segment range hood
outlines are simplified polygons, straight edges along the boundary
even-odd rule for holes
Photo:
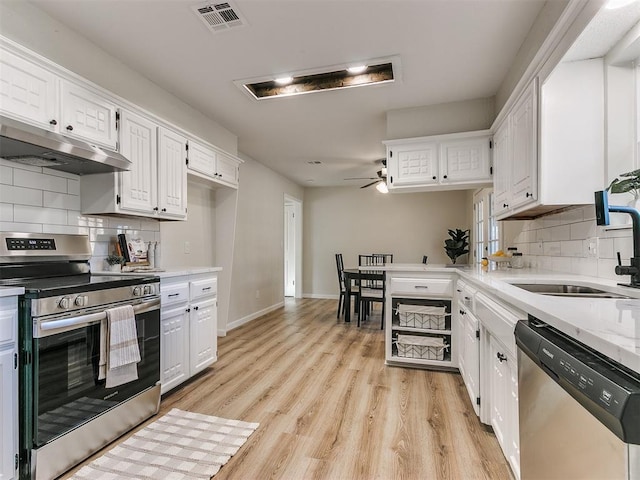
[[[132,162],[119,153],[102,148],[81,140],[68,137],[9,118],[0,115],[0,157],[8,160],[27,165],[40,166],[79,175],[84,175],[129,170]]]

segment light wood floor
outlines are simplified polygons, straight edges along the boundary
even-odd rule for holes
[[[232,331],[224,338],[219,338],[218,362],[193,380],[162,398],[160,416],[173,408],[260,423],[260,427],[234,457],[215,475],[215,480],[238,479],[511,479],[511,474],[493,433],[477,420],[459,374],[384,366],[384,334],[379,328],[379,312],[361,328],[336,320],[336,300],[287,300],[284,307]]]

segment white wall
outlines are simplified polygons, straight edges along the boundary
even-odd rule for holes
[[[188,184],[188,217],[186,221],[174,222],[160,222],[160,229],[162,242],[169,251],[170,255],[163,255],[163,267],[180,267],[219,266],[216,262],[216,230],[215,226],[216,220],[216,213],[215,190],[191,181]]]
[[[395,263],[420,263],[423,255],[429,255],[429,264],[449,263],[444,250],[444,240],[448,238],[447,229],[452,228],[468,229],[470,224],[469,211],[469,194],[465,191],[437,192],[427,193],[381,194],[374,188],[335,187],[331,188],[306,188],[305,193],[303,218],[304,224],[304,277],[303,292],[304,296],[325,297],[335,296],[339,293],[336,273],[335,254],[342,253],[345,267],[356,267],[358,262],[358,254],[375,253],[393,253]]]
[[[386,139],[397,139],[471,131],[489,129],[495,117],[494,97],[411,108],[393,110],[386,112],[387,126]]]
[[[241,156],[244,161],[240,170],[240,187],[238,191],[235,245],[233,257],[233,271],[231,281],[231,296],[227,329],[236,327],[282,304],[284,297],[284,210],[285,194],[303,201],[305,193],[302,188],[249,157]]]

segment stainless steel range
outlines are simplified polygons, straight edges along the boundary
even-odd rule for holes
[[[50,479],[56,477],[158,411],[160,399],[160,315],[159,278],[152,277],[93,276],[90,272],[91,245],[87,236],[77,235],[14,233],[0,233],[0,285],[18,285],[26,288],[19,300],[19,331],[20,353],[19,369],[20,453],[20,478]],[[138,379],[112,388],[107,388],[104,380],[99,379],[100,328],[108,309],[130,304],[134,311],[141,361],[137,363]]]

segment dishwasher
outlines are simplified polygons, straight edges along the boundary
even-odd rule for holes
[[[518,321],[515,331],[518,359],[520,442],[520,467],[522,480],[563,479],[616,480],[640,480],[640,375],[600,354],[534,317],[529,316],[528,320]]]

